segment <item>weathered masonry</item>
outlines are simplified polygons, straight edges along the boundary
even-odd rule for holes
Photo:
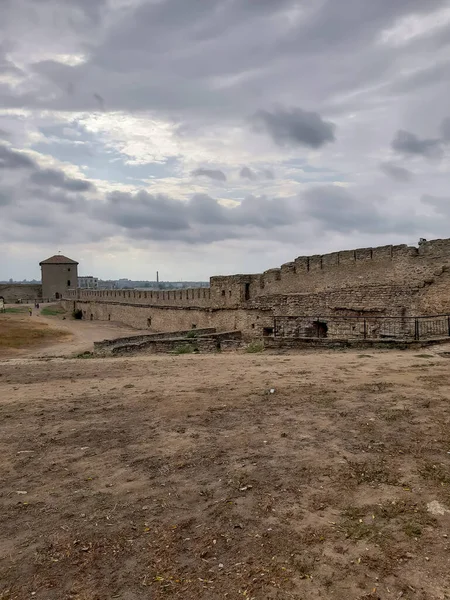
[[[307,328],[326,321],[337,317],[398,318],[450,313],[450,239],[423,242],[417,248],[404,245],[366,248],[300,258],[260,274],[211,277],[210,288],[202,288],[166,291],[92,290],[67,290],[63,296],[68,310],[82,309],[84,318],[119,321],[138,328],[146,328],[155,332],[194,328],[214,327],[218,331],[241,330],[246,338],[272,335],[277,317],[301,317]]]

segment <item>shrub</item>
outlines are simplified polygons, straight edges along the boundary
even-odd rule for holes
[[[72,314],[73,318],[79,320],[81,320],[83,316],[82,310],[80,309],[75,309]]]
[[[198,333],[194,330],[192,330],[187,333],[185,337],[188,339],[192,339],[197,337]]]
[[[183,344],[175,347],[173,351],[176,354],[186,354],[193,353],[195,349],[190,345],[188,344]]]
[[[246,350],[247,353],[254,353],[263,352],[264,350],[264,346],[263,342],[259,341],[253,341],[247,345]]]

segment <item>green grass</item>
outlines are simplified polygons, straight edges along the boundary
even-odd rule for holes
[[[66,312],[63,308],[53,306],[49,306],[41,309],[41,314],[45,316],[56,316],[62,314]]]
[[[192,345],[187,344],[183,344],[175,347],[173,351],[174,354],[179,354],[177,355],[184,354],[189,354],[194,352],[195,350]]]
[[[192,339],[197,337],[198,333],[197,331],[193,330],[187,333],[185,337],[188,339]]]
[[[28,312],[28,307],[20,307],[14,308],[16,307],[9,307],[11,308],[6,308],[3,312],[6,314],[15,314]]]
[[[246,347],[245,351],[248,353],[256,353],[263,352],[264,350],[264,346],[263,342],[259,341],[254,341],[250,343]]]

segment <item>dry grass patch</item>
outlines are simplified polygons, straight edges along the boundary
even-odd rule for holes
[[[66,336],[66,332],[50,328],[47,324],[36,321],[34,317],[25,317],[5,314],[0,316],[0,350],[7,349],[20,349],[34,346]]]

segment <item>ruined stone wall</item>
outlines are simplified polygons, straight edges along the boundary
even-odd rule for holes
[[[0,294],[4,299],[6,303],[14,303],[20,300],[21,301],[26,303],[33,302],[36,300],[42,300],[42,288],[41,284],[18,284],[14,283],[12,284],[0,284]]]
[[[97,301],[110,303],[143,306],[153,305],[166,306],[209,307],[211,303],[211,290],[208,288],[189,288],[191,289],[156,291],[122,290],[90,290],[84,289],[74,290],[70,290],[65,294],[65,298],[74,299],[78,299],[93,302]]]
[[[434,240],[422,244],[417,248],[404,245],[351,250],[319,256],[301,257],[292,262],[258,275],[239,275],[211,278],[210,287],[164,291],[110,290],[86,290],[68,291],[65,297],[72,302],[68,304],[70,311],[75,306],[82,309],[84,318],[117,321],[138,328],[158,332],[193,328],[216,327],[218,331],[240,329],[247,338],[261,336],[266,328],[272,327],[274,316],[302,315],[315,317],[326,316],[395,316],[402,317],[450,312],[450,240]]]
[[[276,293],[307,293],[354,287],[360,285],[384,285],[417,286],[433,277],[436,271],[450,264],[450,240],[436,240],[423,243],[417,248],[404,245],[357,249],[307,257],[299,257],[292,262],[284,264],[281,268],[269,270],[260,275],[251,276],[250,293],[251,298]]]
[[[417,298],[417,314],[429,315],[450,314],[450,269],[444,267],[441,271],[437,271],[432,279],[428,280],[420,291]]]
[[[347,316],[362,316],[371,314],[375,316],[401,316],[407,314],[414,314],[417,303],[417,295],[420,288],[414,288],[384,285],[385,286],[363,286],[338,290],[332,290],[319,293],[276,295],[258,298],[249,303],[262,309],[272,308],[274,316],[289,315],[304,315],[317,316],[324,315]]]
[[[219,331],[241,330],[246,338],[261,337],[265,327],[273,327],[272,310],[260,310],[256,307],[249,309],[228,308],[216,309],[177,307],[163,306],[127,305],[123,303],[110,303],[106,301],[66,300],[62,303],[67,311],[72,312],[75,308],[82,309],[84,320],[92,320],[113,321],[122,323],[138,329],[148,329],[149,333],[182,330],[210,328],[215,328]]]

